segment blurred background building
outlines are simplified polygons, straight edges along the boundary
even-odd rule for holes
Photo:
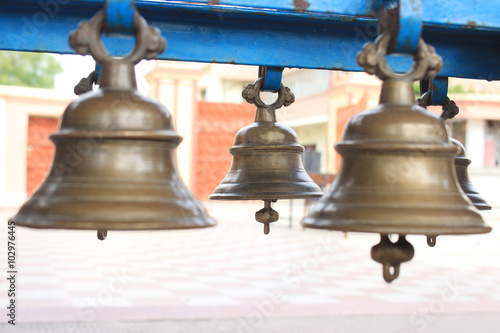
[[[232,158],[227,149],[232,146],[235,133],[241,128],[253,122],[255,107],[244,102],[240,94],[246,84],[254,82],[257,77],[257,66],[248,66],[151,61],[138,74],[140,90],[167,106],[172,114],[177,131],[184,139],[177,151],[180,173],[186,183],[200,200],[205,200],[226,174]],[[282,82],[291,89],[297,99],[290,107],[278,109],[278,120],[294,129],[305,150],[303,157],[305,168],[318,183],[337,172],[340,158],[333,148],[334,144],[341,140],[345,124],[353,115],[377,105],[380,91],[380,80],[363,73],[350,73],[316,70],[285,69]],[[6,207],[17,207],[28,197],[43,179],[52,160],[53,145],[47,137],[57,130],[58,118],[70,102],[77,97],[70,91],[81,77],[74,76],[74,83],[66,82],[66,94],[60,90],[11,86],[0,86],[0,205]],[[500,83],[475,80],[451,79],[449,97],[456,102],[460,109],[459,115],[449,123],[454,137],[465,144],[468,157],[472,160],[470,172],[479,189],[494,188],[493,184],[500,183],[500,94]],[[483,193],[492,205],[500,205],[490,193]],[[264,93],[264,98],[271,102],[275,97],[270,93]],[[439,115],[441,108],[433,107],[431,111]]]

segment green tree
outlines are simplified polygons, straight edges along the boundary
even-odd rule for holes
[[[413,87],[415,95],[419,97],[421,96],[420,93],[420,83],[418,82],[413,82]]]
[[[33,87],[46,88],[54,88],[55,76],[62,73],[63,69],[60,63],[51,54],[23,52],[5,51],[0,51],[0,85],[9,85]]]

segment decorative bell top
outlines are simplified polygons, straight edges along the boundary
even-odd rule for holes
[[[295,149],[301,152],[305,149],[298,143],[296,133],[290,128],[277,123],[275,110],[284,106],[286,107],[294,102],[295,98],[289,88],[282,85],[278,92],[278,97],[276,101],[270,105],[265,104],[261,99],[259,94],[263,84],[263,78],[259,78],[254,84],[248,84],[243,91],[242,95],[248,103],[254,104],[257,108],[255,122],[239,130],[235,136],[234,143],[232,150],[244,147],[252,147],[257,149],[260,147],[267,149],[274,146],[282,149],[285,147]]]
[[[88,22],[82,22],[77,30],[70,33],[70,46],[83,55],[90,53],[97,62],[102,63],[102,71],[99,91],[84,94],[69,105],[61,118],[60,130],[50,138],[54,141],[61,138],[89,136],[89,132],[98,131],[101,138],[141,139],[169,141],[178,145],[183,139],[175,132],[172,118],[166,107],[145,96],[138,93],[136,85],[134,66],[142,59],[154,59],[166,49],[166,42],[157,28],[148,26],[145,20],[136,12],[133,23],[136,36],[136,43],[132,52],[124,58],[115,58],[109,55],[101,41],[101,35],[104,29],[105,14],[101,10]]]
[[[401,109],[397,104],[382,104],[374,109],[357,114],[353,117],[346,127],[342,141],[346,143],[363,142],[377,142],[377,147],[380,147],[380,142],[391,142],[391,146],[395,142],[407,143],[408,142],[414,142],[450,145],[446,129],[444,124],[440,118],[420,107],[415,105],[410,108]]]
[[[414,104],[414,93],[412,82],[423,77],[432,77],[442,66],[441,58],[436,54],[433,47],[426,44],[421,40],[414,56],[415,63],[409,72],[404,74],[394,73],[389,67],[385,58],[387,47],[392,36],[388,33],[380,35],[374,44],[367,44],[357,58],[358,62],[368,73],[375,74],[384,81],[382,88],[379,105],[375,108],[355,115],[346,126],[342,141],[335,146],[340,154],[358,153],[362,150],[376,150],[380,152],[386,149],[392,152],[401,151],[414,152],[424,148],[427,153],[446,153],[450,156],[455,156],[458,151],[450,142],[445,126],[441,119],[425,109]]]

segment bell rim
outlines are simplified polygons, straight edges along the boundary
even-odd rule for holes
[[[421,152],[427,155],[434,155],[454,157],[459,153],[459,148],[452,145],[444,143],[438,144],[430,142],[428,144],[419,142],[394,142],[388,141],[382,142],[360,141],[342,141],[334,145],[337,152],[343,156],[354,155],[373,152],[379,155],[386,153],[390,154],[405,153],[411,152],[409,153]]]
[[[426,235],[430,236],[435,235],[456,235],[479,234],[483,234],[491,232],[493,228],[483,223],[483,225],[477,226],[465,226],[439,227],[426,225],[420,226],[382,226],[371,223],[367,223],[360,220],[349,220],[348,223],[342,224],[342,222],[347,220],[337,219],[335,221],[335,225],[331,225],[332,219],[324,219],[312,218],[314,222],[307,222],[309,218],[305,218],[300,223],[303,227],[311,229],[317,229],[334,231],[349,232],[371,233],[388,234],[413,235]]]
[[[488,204],[486,200],[478,193],[470,192],[465,192],[465,193],[468,198],[472,203],[478,210],[491,210],[492,206]]]
[[[269,195],[260,195],[256,194],[252,195],[244,195],[222,194],[213,194],[209,196],[209,200],[224,200],[228,201],[247,200],[271,200],[275,199],[279,200],[294,199],[302,199],[317,198],[321,198],[324,194],[322,191],[321,193],[313,194],[308,193],[300,194],[302,193],[294,194],[283,194],[275,195],[277,194]]]
[[[488,202],[483,202],[479,203],[473,202],[473,204],[476,208],[477,209],[483,211],[492,210],[492,206],[487,203]]]
[[[173,142],[179,144],[184,139],[173,130],[156,130],[152,131],[140,130],[121,130],[111,131],[89,130],[84,132],[80,131],[59,130],[59,131],[49,136],[50,140],[56,144],[62,140],[67,139],[72,140],[76,140],[93,138],[93,134],[95,134],[95,138],[101,140],[105,139],[118,140],[138,140],[161,141]]]
[[[471,164],[472,161],[469,159],[465,157],[461,156],[458,156],[454,158],[454,162],[456,166],[461,166],[466,168],[467,167]]]
[[[116,222],[106,221],[102,220],[98,222],[96,221],[83,221],[83,220],[76,222],[69,219],[67,215],[56,219],[43,219],[37,218],[35,222],[30,222],[31,219],[18,219],[17,215],[8,220],[15,221],[16,226],[27,227],[35,229],[57,229],[80,230],[99,230],[103,229],[110,230],[121,230],[125,231],[142,230],[173,230],[192,229],[213,227],[217,225],[216,220],[208,216],[204,217],[200,217],[192,219],[188,219],[189,223],[185,222],[176,221],[162,222],[147,222],[135,220],[131,222],[122,221]],[[130,224],[140,224],[140,227],[131,227]],[[204,223],[200,224],[191,223],[196,221]]]
[[[228,149],[231,154],[237,154],[242,155],[246,154],[261,153],[259,152],[266,153],[270,151],[276,152],[293,153],[294,154],[298,152],[301,153],[304,151],[304,147],[298,144],[287,144],[285,145],[259,145],[251,146],[253,145],[239,146],[234,146]]]

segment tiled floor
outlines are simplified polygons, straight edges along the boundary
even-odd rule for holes
[[[288,228],[288,204],[278,206],[283,219],[272,226],[270,235],[263,234],[261,225],[253,220],[253,212],[261,207],[257,202],[208,204],[209,211],[219,222],[216,228],[182,231],[109,232],[106,241],[98,241],[95,232],[85,231],[17,229],[18,275],[18,332],[37,332],[36,327],[46,327],[43,332],[102,332],[143,332],[203,332],[202,326],[211,332],[459,332],[473,320],[483,327],[482,332],[497,332],[500,325],[500,220],[494,212],[484,213],[485,220],[497,230],[488,235],[460,237],[440,236],[435,248],[427,247],[424,236],[408,236],[415,249],[415,258],[410,262],[402,265],[400,278],[389,285],[382,280],[380,265],[370,259],[370,248],[378,242],[378,235],[350,234],[312,230],[303,231],[296,220],[292,228]],[[1,304],[6,304],[6,282],[3,278],[0,283]],[[444,321],[456,326],[454,330],[444,331],[441,325]],[[301,323],[308,317],[312,326],[301,330]],[[302,208],[297,200],[294,214],[298,218]],[[0,232],[1,244],[5,244],[6,229]],[[0,211],[0,218],[4,219],[13,211]],[[6,263],[5,246],[0,249],[2,261]],[[67,328],[78,322],[77,330]],[[125,321],[133,328],[124,330]],[[95,326],[95,322],[105,322],[100,326]]]

